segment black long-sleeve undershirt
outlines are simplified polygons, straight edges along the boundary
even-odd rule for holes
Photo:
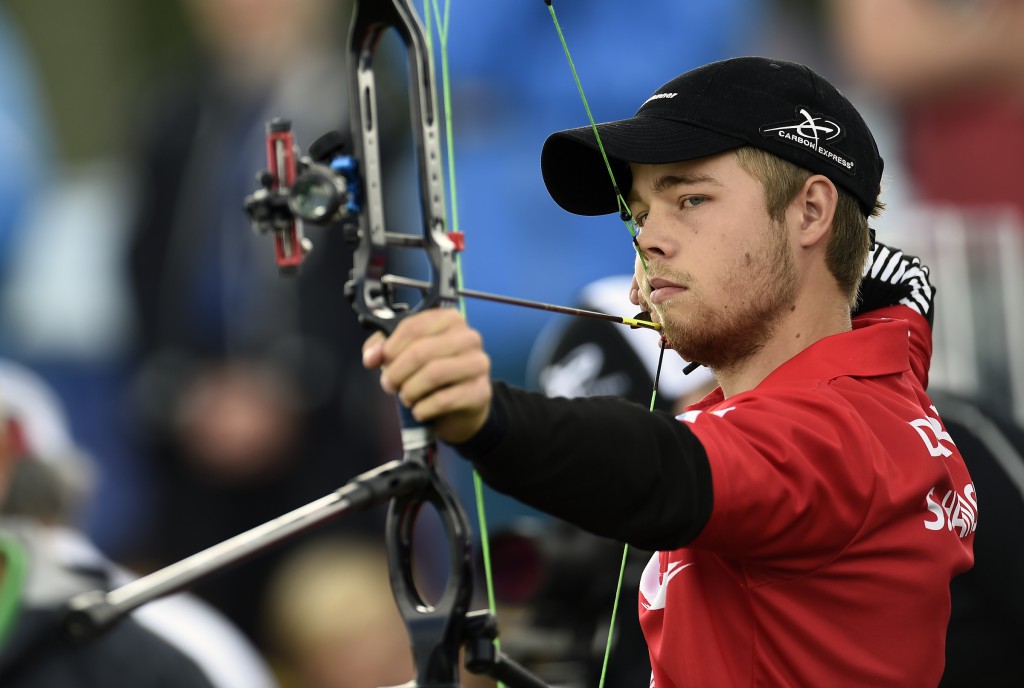
[[[700,532],[710,516],[712,507],[711,473],[705,448],[685,424],[666,412],[652,412],[636,404],[614,397],[552,398],[496,383],[490,416],[484,427],[469,441],[454,447],[462,456],[472,461],[482,478],[496,490],[593,533],[622,541],[646,550],[672,550],[686,545]]]

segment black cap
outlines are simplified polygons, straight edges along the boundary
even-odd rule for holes
[[[883,163],[872,134],[856,109],[831,83],[804,65],[760,57],[742,57],[708,64],[685,73],[666,83],[644,102],[632,118],[596,125],[620,190],[626,194],[632,181],[628,163],[671,163],[709,156],[748,145],[763,149],[808,170],[823,175],[855,197],[866,215],[870,215],[879,192]],[[617,201],[591,126],[553,133],[544,144],[541,162],[544,181],[553,199],[565,210],[582,215],[597,215],[618,212]]]

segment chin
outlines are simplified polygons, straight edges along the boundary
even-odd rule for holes
[[[707,327],[688,325],[676,322],[666,326],[663,332],[663,337],[666,341],[666,348],[671,348],[681,357],[685,360],[698,362],[704,365],[710,366],[714,363],[721,363],[724,356],[729,357],[733,342]]]

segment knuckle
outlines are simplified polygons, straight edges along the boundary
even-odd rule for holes
[[[481,350],[475,358],[477,369],[481,375],[489,375],[491,368],[491,357]]]
[[[440,315],[437,316],[440,322],[450,327],[459,324],[459,322],[464,320],[458,309],[454,308],[443,308],[439,310]]]
[[[426,389],[435,390],[446,384],[446,367],[442,361],[433,360],[423,366],[420,372],[420,382]]]
[[[471,348],[482,348],[483,344],[483,338],[480,332],[474,329],[467,329],[465,334],[467,346]]]

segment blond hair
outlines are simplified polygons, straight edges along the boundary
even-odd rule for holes
[[[838,201],[833,223],[833,230],[826,249],[826,264],[851,306],[855,304],[863,269],[870,247],[868,221],[856,199],[841,187],[837,187]],[[744,146],[734,151],[742,168],[760,181],[764,190],[767,211],[770,218],[778,223],[784,220],[786,210],[800,189],[813,173],[764,150],[750,146]],[[884,204],[877,199],[870,216],[877,217],[884,209]]]

